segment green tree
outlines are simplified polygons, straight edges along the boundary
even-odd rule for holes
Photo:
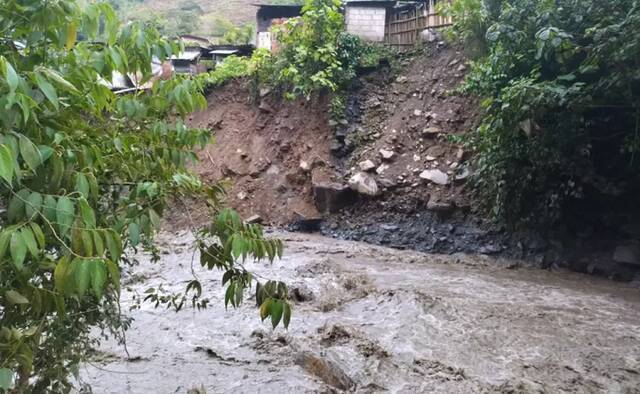
[[[128,251],[140,248],[155,252],[153,240],[168,200],[184,195],[206,198],[212,210],[213,222],[197,233],[202,266],[225,271],[226,303],[235,306],[241,303],[244,290],[252,285],[253,277],[237,263],[250,256],[272,260],[283,251],[279,240],[264,240],[260,227],[243,223],[235,212],[219,208],[220,187],[203,185],[185,166],[196,158],[193,149],[211,141],[210,131],[189,128],[182,120],[187,113],[207,105],[199,81],[181,77],[165,80],[151,80],[152,59],[165,59],[180,50],[178,44],[163,39],[155,29],[133,22],[121,28],[110,5],[92,4],[82,9],[75,0],[4,0],[0,6],[0,199],[4,208],[0,216],[0,391],[67,392],[70,388],[69,379],[94,341],[89,331],[95,327],[117,336],[129,323],[121,318],[118,305],[120,266],[129,262]],[[269,281],[256,289],[262,319],[271,316],[273,325],[289,323],[291,311],[286,301],[286,285]],[[141,90],[128,95],[114,95],[107,86],[115,72],[154,84],[148,93]],[[188,298],[196,305],[205,306],[199,282],[193,280],[183,293],[167,299],[154,299],[180,308]]]
[[[628,207],[635,207],[640,183],[640,76],[640,2],[636,0],[605,1],[587,0],[567,0],[547,1],[457,0],[453,6],[454,32],[460,37],[474,36],[484,42],[487,51],[472,66],[465,85],[466,90],[482,96],[486,114],[470,143],[476,150],[476,185],[480,201],[499,218],[512,223],[538,224],[549,230],[549,224],[569,224],[580,230],[587,224],[606,226],[629,220]]]

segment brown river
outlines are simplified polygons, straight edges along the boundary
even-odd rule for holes
[[[265,278],[285,280],[295,294],[293,317],[288,331],[260,321],[254,303],[249,301],[237,310],[225,310],[220,272],[201,269],[196,258],[195,269],[211,302],[208,309],[199,311],[189,307],[177,313],[145,305],[127,313],[135,319],[127,335],[128,357],[123,347],[112,341],[103,342],[94,358],[81,369],[81,382],[91,385],[93,393],[320,393],[334,392],[395,393],[640,393],[640,290],[632,286],[580,274],[558,271],[552,272],[524,267],[517,262],[480,256],[423,254],[325,238],[318,235],[275,233],[287,242],[284,259],[272,263],[248,263],[248,268]],[[192,277],[192,235],[186,232],[161,235],[162,259],[155,264],[142,254],[134,276],[124,277],[123,310],[134,304],[133,296],[142,294],[148,287],[162,285],[169,290],[180,291]]]

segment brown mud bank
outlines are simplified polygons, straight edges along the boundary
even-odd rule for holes
[[[211,302],[207,310],[198,311],[187,308],[177,313],[153,308],[145,304],[129,313],[135,319],[126,336],[130,359],[119,344],[106,342],[99,348],[95,358],[81,370],[82,380],[92,385],[94,393],[175,393],[203,387],[207,393],[310,393],[314,392],[479,393],[598,392],[637,393],[640,386],[640,292],[624,285],[579,274],[519,268],[519,261],[461,254],[437,255],[398,250],[304,234],[275,233],[286,241],[285,257],[272,265],[248,262],[248,267],[262,277],[284,279],[290,286],[295,309],[289,330],[273,329],[266,323],[261,323],[256,309],[249,300],[237,310],[224,310],[221,274],[199,269],[190,233],[161,234],[162,259],[152,264],[147,256],[139,256],[139,265],[133,268],[135,276],[124,274],[123,305],[134,305],[133,296],[162,283],[169,290],[181,291],[190,279],[191,261],[196,258],[195,269]]]
[[[394,66],[383,66],[358,78],[349,93],[345,117],[336,121],[329,119],[329,96],[321,95],[309,100],[288,101],[269,91],[253,92],[247,81],[236,81],[215,89],[208,97],[209,108],[192,116],[191,125],[210,129],[217,140],[202,151],[196,170],[206,182],[225,182],[228,191],[227,204],[238,210],[243,217],[290,230],[318,231],[328,236],[432,253],[477,253],[522,259],[532,266],[544,268],[561,267],[624,281],[637,280],[640,267],[640,246],[622,242],[614,236],[584,237],[579,234],[538,235],[530,231],[511,232],[490,222],[472,199],[468,182],[473,172],[469,153],[462,142],[478,123],[479,107],[476,99],[456,92],[469,67],[464,55],[455,48],[434,42],[413,54],[400,56]],[[167,220],[177,229],[205,223],[208,219],[198,202],[189,202]]]

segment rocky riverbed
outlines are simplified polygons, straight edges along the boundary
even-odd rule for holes
[[[261,276],[284,280],[290,285],[295,308],[289,331],[262,323],[251,301],[236,310],[225,311],[220,273],[201,270],[196,259],[195,270],[212,302],[208,309],[199,311],[187,308],[177,313],[145,305],[128,313],[135,319],[127,335],[128,357],[122,345],[107,341],[100,346],[95,357],[81,369],[81,380],[98,393],[185,393],[196,388],[208,393],[384,392],[408,393],[429,392],[466,393],[603,392],[640,393],[640,290],[627,285],[575,273],[525,268],[516,260],[458,254],[440,255],[398,250],[306,234],[275,233],[286,241],[285,258],[272,264],[251,263],[247,266]],[[192,236],[187,232],[161,234],[162,258],[156,263],[141,255],[132,275],[125,275],[124,307],[135,305],[134,298],[150,287],[162,284],[168,290],[181,291],[192,276]]]

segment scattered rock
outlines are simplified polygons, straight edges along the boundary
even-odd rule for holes
[[[454,178],[457,181],[462,181],[467,179],[470,175],[471,174],[468,168],[466,167],[463,168],[457,172]]]
[[[349,186],[336,183],[314,183],[312,186],[315,205],[319,212],[335,212],[347,206],[352,204],[357,200],[357,196]]]
[[[382,164],[376,169],[376,173],[380,175],[384,173],[389,167],[387,164]]]
[[[466,66],[464,64],[460,64],[456,70],[458,72],[462,72],[466,71]]]
[[[418,109],[416,109],[413,111],[413,115],[417,117],[420,117],[422,115],[422,111]]]
[[[488,254],[486,255],[495,254],[500,252],[504,249],[501,246],[497,245],[489,244],[491,245],[486,245],[479,248],[478,252],[482,254]]]
[[[299,167],[302,171],[307,172],[311,170],[311,166],[307,161],[301,160],[299,166]]]
[[[458,161],[462,161],[465,157],[466,153],[462,148],[458,148],[458,150],[456,152],[456,157]]]
[[[396,78],[396,82],[399,83],[406,83],[408,80],[409,79],[405,76],[400,76]]]
[[[247,193],[243,191],[239,191],[241,192],[237,193],[236,197],[240,200],[245,200],[247,197]]]
[[[422,132],[423,136],[427,137],[431,137],[436,136],[441,133],[441,129],[437,127],[433,126],[429,126],[431,127],[424,128]]]
[[[373,161],[369,160],[367,160],[360,162],[358,165],[361,171],[368,172],[374,170],[376,167],[375,163]]]
[[[270,106],[265,100],[261,100],[258,108],[262,111],[268,113],[273,113],[274,111],[273,107]]]
[[[260,88],[259,94],[261,98],[266,96],[270,94],[272,89],[264,87],[266,88]]]
[[[624,245],[619,245],[615,248],[613,256],[613,260],[620,263],[625,263],[629,264],[640,265],[640,245],[636,244],[622,244]]]
[[[436,159],[436,157],[429,155],[427,155],[426,158],[427,161],[435,161]]]
[[[349,184],[351,188],[359,193],[371,196],[375,196],[379,194],[379,189],[375,180],[372,176],[364,172],[358,172],[349,180]]]
[[[447,185],[449,181],[447,174],[443,172],[438,169],[431,169],[422,171],[419,176],[422,179],[428,180],[434,183],[441,185]]]
[[[443,147],[439,145],[436,145],[429,147],[426,152],[427,155],[431,156],[436,157],[436,158],[442,156],[445,152],[447,150]]]
[[[380,149],[379,152],[383,160],[389,161],[392,160],[395,155],[395,152],[390,150],[384,149]]]
[[[454,206],[451,202],[447,201],[432,201],[430,200],[427,204],[427,210],[444,213],[450,212],[455,208]]]
[[[311,374],[320,378],[323,382],[340,390],[348,390],[354,387],[354,382],[338,365],[331,361],[323,358],[311,352],[301,352],[295,356],[295,363]]]
[[[250,224],[256,224],[261,223],[263,222],[263,218],[259,215],[256,214],[251,216],[245,220],[245,223]]]

